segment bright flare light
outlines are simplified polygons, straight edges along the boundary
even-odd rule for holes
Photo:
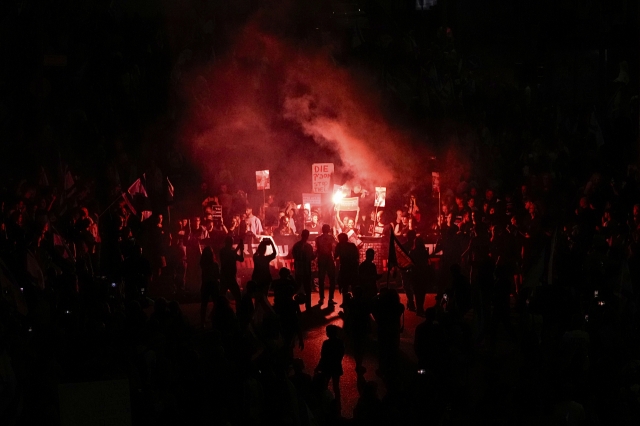
[[[339,204],[341,200],[345,197],[342,191],[337,191],[333,196],[333,203],[335,204]]]

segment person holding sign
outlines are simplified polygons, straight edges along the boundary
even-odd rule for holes
[[[336,218],[339,229],[338,228],[339,233],[348,233],[356,228],[358,222],[360,209],[358,206],[354,220],[349,217],[345,216],[342,221],[340,218],[340,206],[338,203],[336,206]]]

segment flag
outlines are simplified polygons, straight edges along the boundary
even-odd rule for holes
[[[141,221],[144,221],[150,218],[153,214],[153,212],[148,210],[144,210],[143,212],[142,210],[141,217],[142,215]]]
[[[53,235],[53,242],[54,248],[55,248],[60,252],[62,253],[62,257],[65,259],[69,259],[73,257],[68,247],[61,236],[56,232],[54,230]]]
[[[146,190],[140,178],[139,178],[128,188],[128,193],[132,196],[139,194],[145,197],[148,197]]]
[[[167,200],[169,201],[173,201],[174,195],[174,187],[167,176],[166,181],[167,179]]]
[[[412,261],[409,255],[406,250],[402,246],[395,235],[392,228],[391,230],[390,237],[389,253],[388,256],[388,268],[397,267],[402,270],[407,270],[413,266],[414,266]]]
[[[123,191],[122,196],[127,206],[134,216],[137,215],[137,212],[129,198],[129,194],[124,192]]]

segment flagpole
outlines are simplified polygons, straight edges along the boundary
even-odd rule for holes
[[[118,201],[124,194],[125,193],[121,193],[104,211],[98,216],[101,217]]]

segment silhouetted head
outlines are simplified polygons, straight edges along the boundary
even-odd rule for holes
[[[375,250],[372,248],[370,248],[366,250],[365,256],[366,260],[371,261],[373,261],[375,256]]]
[[[301,234],[301,240],[305,242],[308,240],[309,236],[309,230],[305,229],[304,229]]]
[[[326,334],[329,339],[336,338],[340,329],[339,327],[333,324],[331,324],[325,327]]]
[[[407,233],[407,237],[410,242],[411,242],[415,241],[416,237],[416,231],[414,230],[409,230]]]
[[[323,224],[322,229],[322,233],[325,234],[329,234],[331,232],[331,228],[330,225],[326,224]]]
[[[347,242],[348,242],[348,238],[347,234],[343,233],[340,233],[338,236],[338,241],[342,243]]]
[[[280,278],[285,279],[291,276],[291,272],[288,268],[284,267],[279,270],[279,274]]]
[[[227,236],[225,239],[225,247],[228,248],[232,248],[233,244],[233,237],[231,236]]]
[[[415,246],[418,247],[424,247],[425,244],[424,241],[423,237],[420,236],[415,239]]]

